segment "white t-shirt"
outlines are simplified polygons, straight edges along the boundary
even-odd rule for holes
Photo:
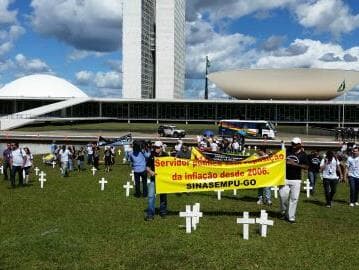
[[[59,153],[61,162],[68,162],[69,160],[70,151],[67,149],[66,148],[63,152],[62,148]]]
[[[232,143],[232,149],[235,150],[239,150],[239,146],[240,146],[238,142],[236,141]]]
[[[24,167],[31,167],[33,164],[33,155],[31,154],[27,155],[29,154],[26,154],[26,161]]]
[[[359,157],[348,157],[347,162],[348,171],[348,175],[352,177],[359,178]]]
[[[24,164],[24,157],[26,157],[25,151],[20,148],[17,149],[12,151],[11,153],[12,161],[12,165],[15,166],[23,166]]]
[[[182,144],[176,144],[175,147],[175,149],[177,152],[181,150],[182,146]]]
[[[210,144],[211,150],[211,151],[216,152],[218,151],[218,147],[217,143],[213,142]]]
[[[328,164],[326,159],[322,159],[320,164],[321,168],[323,166],[325,166],[323,170],[323,178],[330,179],[338,179],[337,170],[338,165],[339,167],[339,162],[337,159],[333,158],[331,162]]]
[[[87,146],[87,152],[90,156],[91,155],[93,154],[93,150],[92,146]]]

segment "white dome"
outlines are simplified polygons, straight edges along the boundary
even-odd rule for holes
[[[51,75],[37,74],[23,77],[11,82],[0,89],[0,97],[25,97],[62,98],[83,97],[87,97],[87,95],[77,87],[65,80]]]

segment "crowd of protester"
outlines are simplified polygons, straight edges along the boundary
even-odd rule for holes
[[[293,224],[296,220],[296,212],[300,191],[303,169],[307,172],[306,176],[309,180],[311,188],[311,195],[315,194],[319,177],[323,184],[325,199],[325,205],[329,208],[333,206],[333,200],[339,182],[349,182],[349,207],[358,206],[359,178],[359,151],[357,146],[353,143],[344,142],[340,150],[336,152],[330,151],[320,154],[319,150],[314,150],[307,154],[304,150],[301,139],[297,137],[292,139],[291,146],[287,148],[286,175],[286,183],[279,189],[281,216]],[[156,176],[154,162],[155,157],[172,155],[181,158],[191,159],[191,147],[184,144],[182,140],[178,140],[172,152],[166,152],[166,145],[159,141],[152,142],[146,141],[135,141],[124,148],[125,159],[129,162],[134,174],[135,189],[134,197],[148,197],[148,205],[145,220],[149,221],[154,219],[155,213],[155,186]],[[64,145],[58,146],[54,142],[51,146],[51,158],[46,161],[49,163],[54,162],[60,167],[61,175],[66,178],[73,170],[84,171],[86,166],[99,170],[100,159],[102,158],[105,172],[110,172],[115,162],[116,150],[114,146],[105,146],[102,151],[96,143],[90,143],[85,147],[76,147],[72,145]],[[20,187],[28,184],[30,180],[30,173],[34,165],[34,159],[28,146],[23,148],[16,142],[8,143],[2,155],[2,161],[4,180],[10,180],[11,187],[16,187],[16,177]],[[220,138],[213,136],[198,136],[197,145],[200,150],[222,153],[236,153],[240,155],[244,145],[244,139],[236,136],[229,138]],[[258,188],[258,199],[257,204],[272,204],[270,187]],[[167,213],[167,194],[161,194],[159,211],[160,217],[165,217]],[[259,147],[256,151],[258,156],[270,155],[265,148]]]

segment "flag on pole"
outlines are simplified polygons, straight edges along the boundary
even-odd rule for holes
[[[346,86],[345,81],[345,79],[340,85],[338,89],[337,88],[337,92],[341,92],[345,91]]]

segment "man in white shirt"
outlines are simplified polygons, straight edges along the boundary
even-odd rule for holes
[[[19,144],[16,142],[11,144],[11,148],[12,148],[10,161],[11,171],[10,180],[11,178],[11,185],[14,189],[15,187],[16,173],[18,173],[19,182],[19,186],[23,186],[23,169],[26,162],[26,155],[23,149],[19,148]]]
[[[62,175],[63,177],[67,177],[68,175],[68,165],[69,157],[71,154],[71,152],[67,149],[65,145],[63,145],[59,153],[61,165]]]
[[[348,157],[347,164],[348,169],[347,172],[349,180],[350,190],[350,201],[349,205],[350,207],[359,206],[358,200],[359,184],[359,151],[358,147],[354,147],[352,150],[353,156]]]

